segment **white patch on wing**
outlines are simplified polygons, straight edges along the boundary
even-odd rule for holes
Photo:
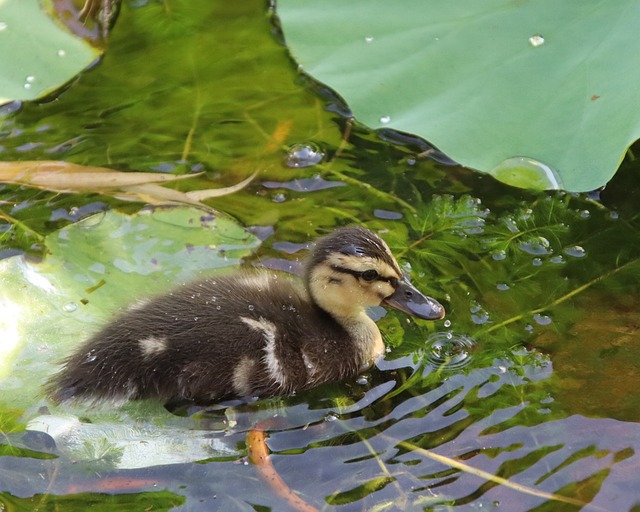
[[[249,288],[255,289],[260,292],[268,291],[274,278],[274,274],[270,274],[265,272],[260,272],[258,273],[241,275],[238,279],[239,282]]]
[[[252,392],[253,389],[250,382],[256,361],[248,357],[244,356],[242,358],[234,369],[232,378],[232,382],[234,389],[239,396],[249,396]]]
[[[148,304],[152,301],[151,300],[147,298],[145,299],[141,299],[137,300],[127,308],[127,310],[132,311],[138,310],[143,308]]]
[[[302,356],[304,364],[306,369],[308,380],[309,382],[313,382],[317,371],[315,364],[313,363],[306,353],[302,352]]]
[[[140,349],[144,357],[150,357],[158,354],[166,350],[167,346],[168,339],[165,337],[160,337],[150,336],[150,337],[141,339],[139,342]]]
[[[246,317],[239,317],[244,323],[253,329],[262,333],[265,341],[265,348],[264,346],[265,355],[263,359],[267,368],[271,378],[280,386],[284,386],[286,379],[282,366],[276,354],[276,340],[277,330],[275,325],[267,320],[261,317],[257,320]]]

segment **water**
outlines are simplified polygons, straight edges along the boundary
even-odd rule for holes
[[[43,258],[42,268],[59,268],[48,281],[22,263],[1,274],[2,326],[17,342],[0,361],[0,413],[0,508],[85,510],[89,507],[209,510],[260,509],[283,510],[287,505],[247,459],[247,432],[256,427],[266,429],[272,464],[284,482],[314,507],[344,510],[569,510],[555,493],[592,503],[604,510],[630,510],[637,504],[637,471],[640,449],[638,317],[638,232],[636,166],[617,176],[598,197],[519,191],[451,164],[442,165],[422,156],[425,145],[403,137],[380,137],[336,114],[346,110],[337,97],[297,75],[286,50],[274,39],[261,2],[176,3],[169,14],[161,3],[145,2],[137,9],[125,4],[105,62],[86,73],[54,102],[7,107],[0,133],[4,161],[57,159],[141,171],[172,167],[177,174],[200,168],[206,173],[176,187],[184,191],[230,185],[259,170],[254,182],[240,193],[208,201],[212,222],[228,214],[261,235],[262,246],[242,257],[248,267],[277,262],[278,268],[296,267],[306,244],[340,224],[361,223],[381,232],[417,287],[445,303],[448,317],[434,324],[391,311],[378,321],[388,347],[385,358],[363,375],[280,399],[229,403],[183,415],[170,414],[157,403],[137,403],[103,409],[76,404],[58,408],[39,395],[40,383],[56,370],[55,362],[138,294],[147,295],[164,289],[157,283],[188,280],[223,264],[213,251],[231,255],[233,245],[193,244],[203,227],[198,218],[162,239],[153,225],[135,230],[131,215],[143,206],[106,193],[64,194],[3,184],[2,249],[27,253],[30,263]],[[126,432],[144,432],[151,447],[169,431],[175,456],[181,439],[220,441],[237,451],[223,456],[182,446],[180,462],[164,465],[156,458],[133,469],[118,468],[118,450],[108,440],[113,427],[127,440]],[[25,423],[46,413],[72,416],[102,440],[66,452],[24,434]],[[531,183],[545,189],[561,186],[548,166],[520,157],[507,162],[505,173],[530,165]],[[312,139],[324,156],[310,167],[286,165],[293,146]],[[100,242],[86,241],[82,260],[59,230],[80,220],[79,241],[104,228]],[[213,48],[229,48],[234,60],[203,59]],[[124,216],[117,227],[101,212],[114,208]],[[73,294],[58,296],[58,283],[72,283]],[[174,261],[166,257],[172,241],[181,248]],[[119,261],[126,236],[128,259]],[[222,297],[210,304],[221,310]]]
[[[449,370],[456,370],[464,367],[471,363],[472,352],[477,344],[473,339],[468,336],[457,334],[450,332],[438,332],[429,337],[426,342],[425,357],[426,361],[436,369]]]
[[[549,189],[554,190],[561,189],[563,185],[560,176],[549,166],[532,158],[516,156],[518,157],[509,158],[500,163],[491,173],[502,181],[509,184],[520,187],[541,190],[545,190]]]

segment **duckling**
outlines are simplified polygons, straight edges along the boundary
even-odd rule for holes
[[[303,280],[287,274],[264,270],[208,278],[182,286],[165,295],[131,307],[83,344],[65,360],[62,370],[50,380],[46,387],[49,396],[56,404],[67,400],[110,401],[120,402],[131,399],[156,398],[168,403],[211,403],[225,399],[287,395],[330,381],[340,380],[356,375],[383,355],[385,347],[378,326],[365,312],[368,307],[381,305],[391,307],[421,319],[438,320],[445,316],[444,308],[435,300],[424,295],[409,283],[385,242],[379,236],[361,227],[345,227],[318,240],[308,259]]]

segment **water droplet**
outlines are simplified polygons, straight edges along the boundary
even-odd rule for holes
[[[286,201],[286,195],[282,193],[278,193],[273,196],[272,201],[276,203],[281,203]]]
[[[387,124],[391,121],[391,117],[387,115],[382,115],[379,120],[381,124]]]
[[[536,34],[531,36],[528,40],[530,45],[534,47],[538,47],[543,45],[545,41],[544,37],[540,34]]]
[[[447,319],[447,321],[446,319],[443,325],[445,326],[443,327],[447,327],[447,328],[451,326],[451,321]]]
[[[374,38],[373,36],[366,36],[364,39],[366,43],[370,43],[373,42]]]
[[[217,305],[216,308],[216,310],[219,310],[217,311],[221,310],[221,306],[219,305]]]
[[[550,262],[556,264],[564,264],[565,262],[563,257],[561,256],[563,255],[558,255],[550,258]]]
[[[248,305],[249,312],[250,311],[254,311],[255,307],[254,309],[254,305],[250,305],[252,304]]]
[[[24,86],[25,89],[31,89],[32,85],[31,83],[25,83]]]
[[[33,83],[35,81],[35,77],[32,75],[30,75],[26,77],[25,80],[27,83]]]
[[[73,302],[69,302],[63,306],[63,310],[66,312],[73,312],[77,310],[78,308],[77,304]]]
[[[589,210],[583,210],[579,212],[579,214],[580,218],[585,219],[591,218],[590,217],[591,214]]]
[[[619,218],[619,214],[617,212],[613,211],[612,210],[609,214],[610,219],[615,220],[617,220]]]
[[[61,49],[57,50],[57,56],[60,57],[65,57],[66,55],[66,51],[64,49]]]
[[[462,368],[471,362],[471,354],[477,343],[471,338],[465,335],[460,335],[449,332],[438,332],[430,336],[427,340],[427,346],[425,357],[428,363],[435,368],[451,370]]]
[[[283,163],[288,167],[293,168],[303,168],[310,167],[319,163],[324,159],[325,154],[318,146],[312,143],[304,143],[302,144],[296,144],[290,147],[288,152]]]
[[[508,284],[504,283],[500,283],[496,285],[496,288],[500,291],[506,291],[510,289],[510,287]]]
[[[553,189],[554,190],[563,189],[563,184],[561,178],[552,168],[545,164],[529,157],[513,157],[505,160],[489,172],[499,180],[510,185],[522,188],[541,190]]]
[[[7,29],[8,28],[8,24],[5,22],[0,22],[0,31],[3,31]]]
[[[534,258],[532,261],[532,265],[537,267],[542,265],[543,264],[543,260],[540,258]]]
[[[552,319],[548,316],[544,315],[536,314],[533,317],[534,321],[539,325],[548,325],[552,323]]]
[[[95,355],[95,350],[92,350],[88,352],[85,357],[85,361],[89,363],[94,362],[97,358],[96,353]]]
[[[576,245],[571,247],[565,248],[563,252],[567,255],[570,256],[577,258],[581,258],[585,256],[586,256],[586,252],[584,248],[580,246]]]

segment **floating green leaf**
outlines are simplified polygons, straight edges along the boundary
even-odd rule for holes
[[[279,0],[278,12],[290,50],[308,74],[334,88],[348,103],[357,119],[373,128],[390,128],[423,136],[461,164],[489,173],[504,182],[523,187],[588,191],[605,184],[615,172],[628,146],[640,136],[640,91],[636,85],[640,80],[640,68],[636,65],[640,44],[634,35],[640,22],[640,12],[634,0],[618,2],[570,1],[559,4],[550,0],[531,2],[513,2],[506,0],[473,1],[363,0],[315,2],[308,0]]]
[[[0,0],[0,53],[2,57],[2,67],[0,73],[0,104],[16,100],[32,100],[52,92],[66,83],[98,58],[100,51],[81,38],[74,36],[59,25],[43,11],[38,0]]]

